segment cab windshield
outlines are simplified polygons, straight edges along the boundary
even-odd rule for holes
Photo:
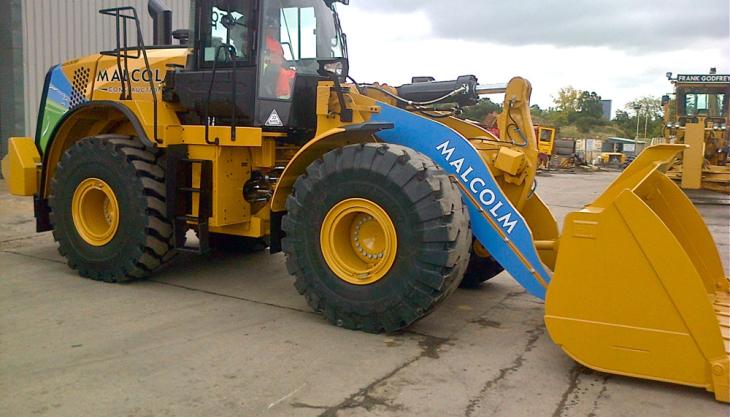
[[[339,24],[339,19],[334,4],[331,8],[322,0],[265,0],[262,21],[262,44],[260,50],[262,55],[260,96],[267,98],[289,99],[291,95],[291,85],[295,74],[316,74],[319,67],[318,60],[328,60],[346,57],[346,50]]]
[[[684,96],[684,103],[685,116],[724,117],[727,108],[726,99],[726,94],[722,93],[700,92],[687,92]]]

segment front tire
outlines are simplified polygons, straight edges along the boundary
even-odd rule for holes
[[[282,242],[289,272],[295,276],[295,286],[315,311],[321,312],[332,323],[345,328],[376,333],[382,331],[392,332],[409,325],[427,314],[458,286],[469,260],[469,246],[472,240],[467,212],[458,189],[445,172],[423,155],[403,146],[376,144],[346,146],[330,152],[311,164],[297,181],[287,203],[288,214],[283,219],[282,227],[286,235]]]
[[[147,149],[137,139],[119,135],[102,135],[81,140],[72,145],[65,153],[58,164],[50,186],[49,202],[54,239],[58,242],[60,254],[66,258],[69,266],[77,270],[81,276],[105,282],[121,282],[145,277],[164,266],[175,254],[171,246],[172,227],[166,216],[166,192],[164,182],[165,172],[159,154]]]

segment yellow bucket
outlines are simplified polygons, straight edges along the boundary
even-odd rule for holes
[[[687,197],[664,173],[678,154],[684,150],[685,145],[660,145],[646,149],[597,200],[580,211],[568,215],[560,241],[555,273],[547,291],[545,321],[552,339],[579,363],[599,371],[701,387],[713,392],[718,401],[730,402],[730,299],[729,288],[717,248],[700,214]]]

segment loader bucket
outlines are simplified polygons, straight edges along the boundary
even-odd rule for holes
[[[597,200],[580,211],[568,215],[560,241],[555,273],[547,291],[545,321],[552,339],[579,363],[599,371],[705,388],[714,393],[717,400],[730,403],[730,299],[728,283],[717,248],[698,211],[684,194],[664,173],[684,145],[660,145],[646,149]]]

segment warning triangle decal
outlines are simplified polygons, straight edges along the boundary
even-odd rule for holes
[[[271,114],[267,120],[265,124],[267,126],[272,126],[280,127],[284,126],[276,110],[274,109]]]

